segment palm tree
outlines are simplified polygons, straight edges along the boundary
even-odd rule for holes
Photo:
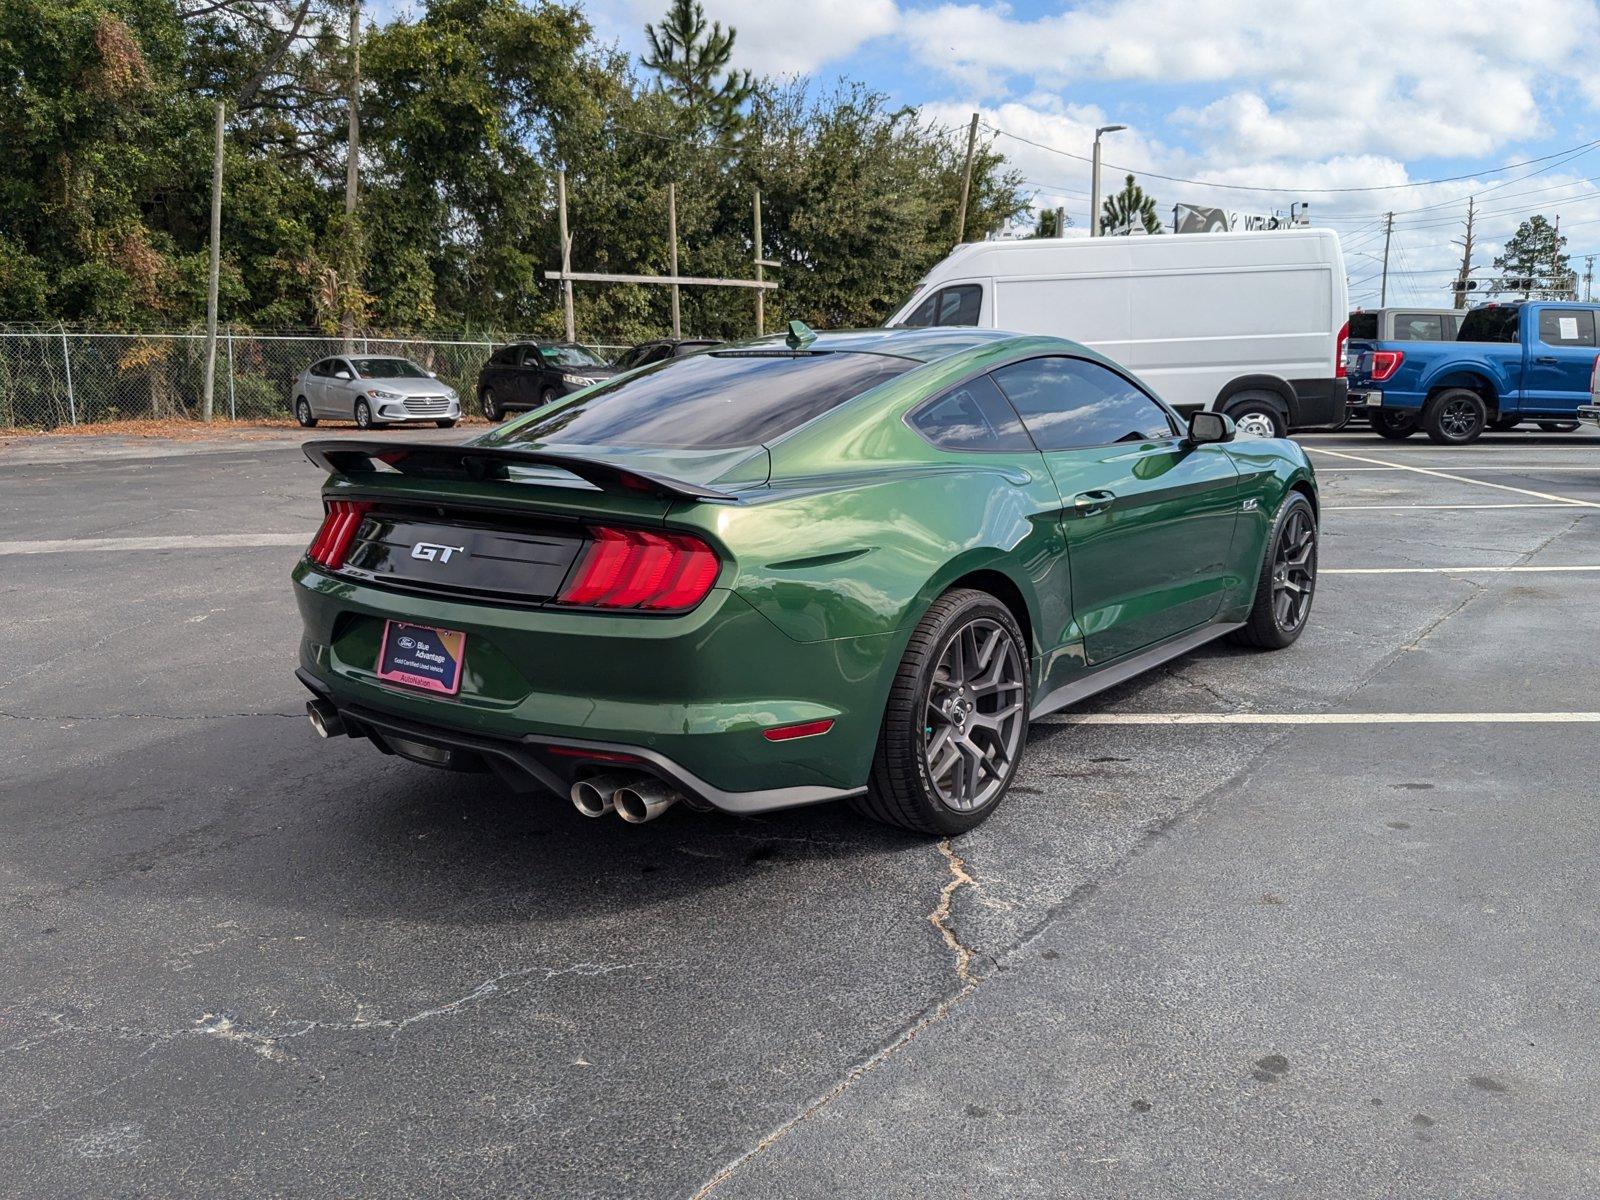
[[[1136,226],[1141,226],[1147,234],[1156,234],[1164,231],[1154,198],[1146,195],[1131,173],[1126,176],[1124,189],[1105,199],[1102,204],[1101,225],[1104,231],[1111,234],[1128,233]]]

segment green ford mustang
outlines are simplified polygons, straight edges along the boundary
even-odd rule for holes
[[[308,457],[328,471],[325,523],[292,577],[304,627],[299,670],[319,732],[368,738],[379,750],[443,768],[492,771],[514,787],[566,792],[584,813],[647,821],[675,802],[739,814],[845,798],[870,816],[943,837],[969,829],[993,813],[1020,766],[1029,722],[1224,634],[1265,649],[1294,643],[1308,619],[1317,564],[1317,487],[1299,447],[1284,440],[1236,440],[1225,416],[1197,413],[1188,426],[1124,369],[1072,342],[961,327],[815,333],[796,323],[787,333],[630,372],[559,400],[463,445],[341,440],[309,442]]]

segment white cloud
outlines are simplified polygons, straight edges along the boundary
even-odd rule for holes
[[[902,17],[894,0],[811,0],[800,6],[765,0],[701,0],[707,21],[737,29],[734,64],[757,74],[785,75],[810,73],[831,62],[847,58],[868,41],[897,31]],[[658,22],[666,8],[665,0],[604,0],[590,6],[589,14],[604,36],[620,37],[626,45],[642,44],[644,24]]]
[[[1483,155],[1506,143],[1545,132],[1536,91],[1560,85],[1600,96],[1591,65],[1600,54],[1600,7],[1588,0],[1526,0],[1514,5],[1495,0],[1279,0],[1102,0],[1035,19],[1019,21],[1006,7],[951,4],[907,14],[903,28],[916,56],[982,96],[996,98],[1019,86],[1059,88],[1118,82],[1235,86],[1227,98],[1176,113],[1216,146],[1254,157],[1381,153],[1410,159],[1446,155]]]

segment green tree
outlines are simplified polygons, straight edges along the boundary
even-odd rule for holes
[[[1527,298],[1535,290],[1567,291],[1573,287],[1573,276],[1568,255],[1563,252],[1567,241],[1543,215],[1534,215],[1521,223],[1517,230],[1506,242],[1501,254],[1494,259],[1494,267],[1506,281],[1523,281],[1523,286],[1496,288],[1495,292],[1519,292]]]
[[[664,89],[686,110],[719,132],[737,129],[742,121],[742,109],[755,93],[755,84],[749,72],[729,68],[737,31],[731,27],[724,31],[719,22],[707,24],[700,0],[674,0],[658,25],[646,24],[645,31],[651,48],[642,63],[660,76]]]
[[[1104,233],[1124,233],[1140,225],[1146,233],[1156,234],[1164,231],[1154,198],[1147,195],[1137,183],[1134,174],[1128,174],[1122,191],[1104,199],[1101,211],[1101,228]]]
[[[1063,236],[1064,229],[1072,225],[1071,217],[1065,217],[1064,222],[1058,222],[1058,210],[1053,208],[1041,208],[1038,212],[1032,235],[1033,238],[1057,238]]]

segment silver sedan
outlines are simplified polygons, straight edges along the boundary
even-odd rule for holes
[[[307,368],[294,381],[291,402],[296,419],[303,427],[314,427],[321,419],[350,420],[363,429],[394,423],[434,423],[445,429],[455,425],[461,416],[459,395],[433,374],[409,360],[396,357],[346,355],[324,359]]]

